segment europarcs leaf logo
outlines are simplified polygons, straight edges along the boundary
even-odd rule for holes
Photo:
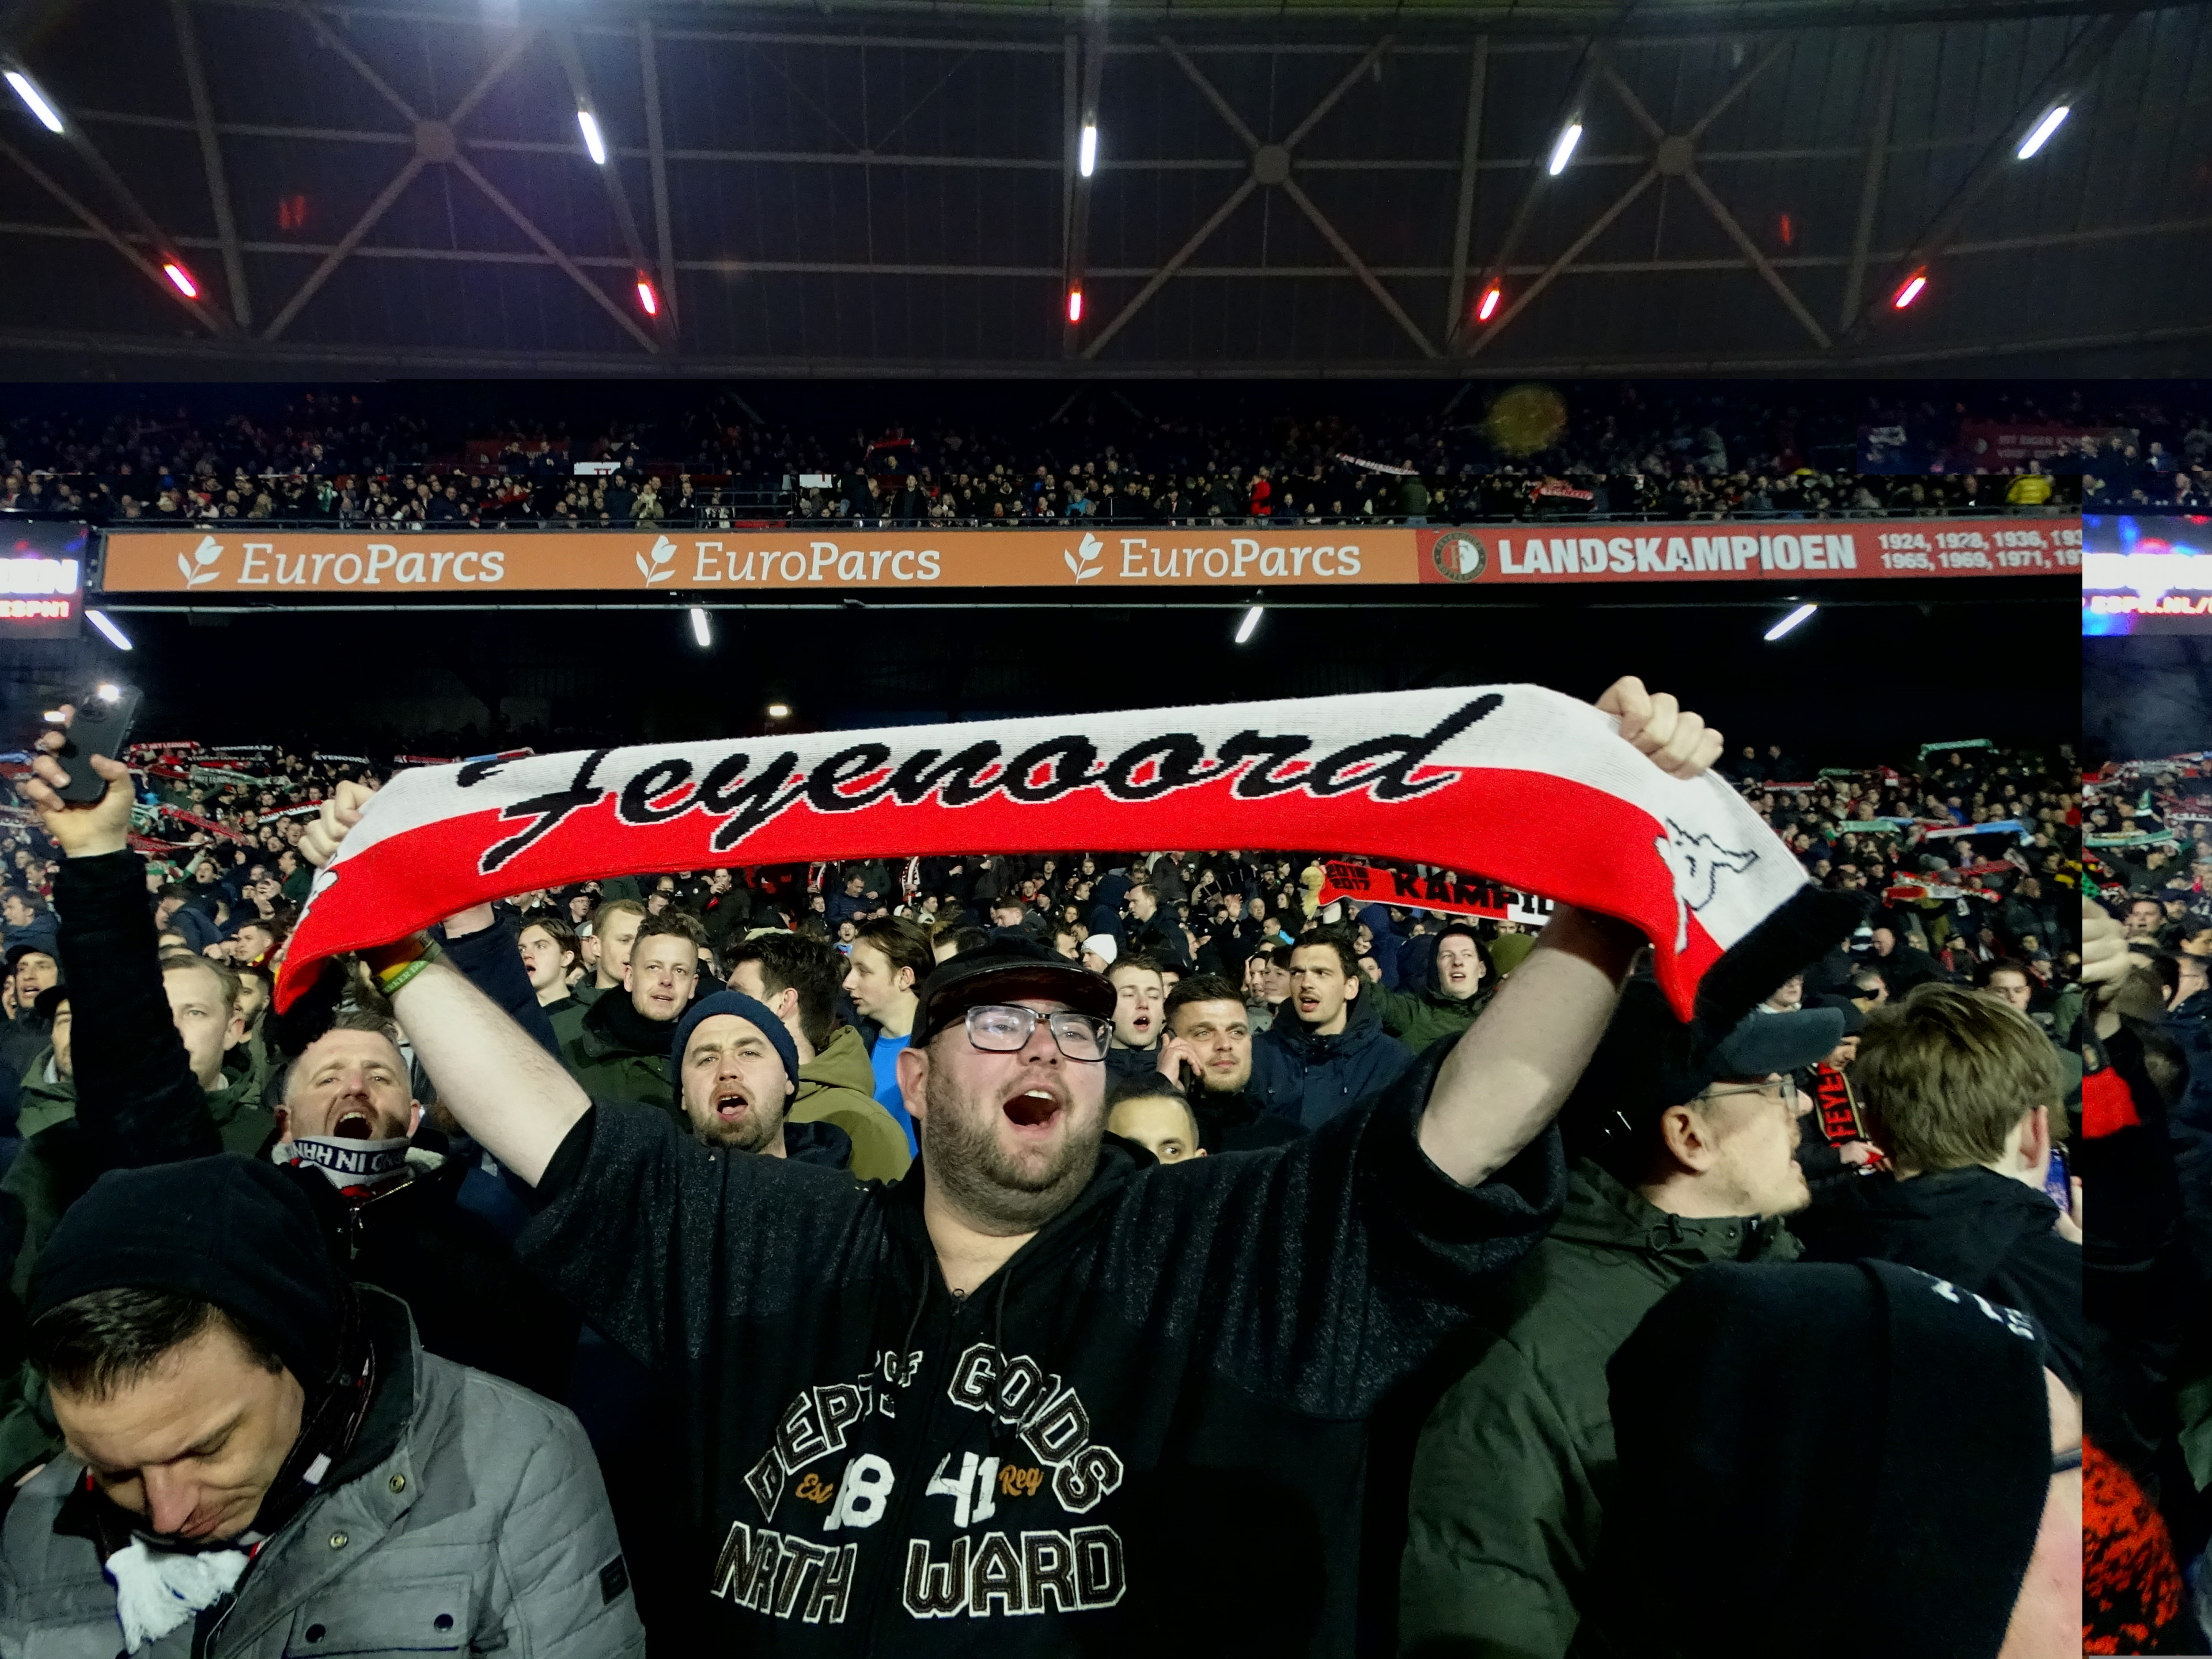
[[[177,556],[177,563],[190,588],[220,580],[221,571],[215,568],[223,551],[223,545],[215,541],[211,536],[204,535],[199,545],[189,555],[179,551]]]
[[[1103,544],[1095,535],[1086,532],[1076,550],[1063,550],[1063,560],[1079,581],[1098,575],[1103,568],[1101,561]]]

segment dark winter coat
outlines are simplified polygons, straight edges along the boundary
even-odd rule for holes
[[[1345,1031],[1331,1036],[1312,1033],[1296,1018],[1294,1001],[1286,1000],[1272,1026],[1253,1038],[1253,1067],[1246,1091],[1270,1111],[1312,1130],[1392,1084],[1413,1062],[1412,1054],[1387,1034],[1364,994],[1354,1000]]]
[[[1429,1416],[1416,1452],[1401,1588],[1400,1647],[1413,1650],[1431,1644],[1473,1659],[1560,1659],[1574,1634],[1615,1465],[1606,1364],[1655,1303],[1690,1273],[1711,1261],[1790,1260],[1798,1243],[1779,1223],[1744,1218],[1687,1218],[1661,1211],[1594,1164],[1579,1159],[1570,1167],[1565,1209],[1546,1239],[1486,1303],[1465,1340],[1469,1364]]]

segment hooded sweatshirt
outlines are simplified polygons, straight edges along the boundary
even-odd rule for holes
[[[787,1134],[793,1124],[818,1122],[836,1127],[851,1139],[851,1172],[861,1180],[897,1181],[906,1171],[913,1158],[904,1129],[873,1097],[874,1075],[867,1048],[854,1027],[840,1025],[817,1056],[799,1067],[797,1092],[787,1115]]]
[[[1902,1263],[2030,1314],[2044,1327],[2051,1366],[2073,1389],[2081,1389],[2084,1360],[2083,1251],[2053,1231],[2058,1211],[2042,1190],[1978,1165],[1923,1174],[1902,1182],[1885,1173],[1851,1182],[1834,1203],[1825,1203],[1792,1223],[1814,1260],[1841,1261],[1869,1258]]]
[[[1558,1210],[1565,1174],[1556,1135],[1547,1131],[1488,1183],[1462,1189],[1429,1163],[1414,1137],[1436,1072],[1422,1065],[1392,1091],[1290,1146],[1166,1167],[1110,1136],[1084,1191],[968,1297],[950,1295],[923,1222],[921,1178],[885,1188],[786,1161],[718,1156],[678,1136],[664,1115],[602,1101],[570,1132],[538,1189],[548,1204],[522,1241],[601,1331],[670,1382],[666,1459],[683,1483],[669,1565],[680,1593],[653,1620],[654,1646],[762,1654],[1036,1655],[1172,1650],[1340,1655],[1353,1647],[1367,1416],[1465,1320],[1474,1285],[1520,1261]]]

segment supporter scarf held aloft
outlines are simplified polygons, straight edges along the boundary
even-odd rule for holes
[[[1686,1018],[1702,975],[1804,885],[1804,872],[1784,844],[1718,775],[1674,780],[1620,738],[1615,720],[1565,695],[1528,684],[633,747],[410,770],[380,790],[315,885],[289,943],[276,1000],[288,1007],[329,957],[384,943],[485,900],[590,877],[826,860],[1189,847],[1336,852],[1440,866],[1623,919],[1652,939],[1660,982]]]

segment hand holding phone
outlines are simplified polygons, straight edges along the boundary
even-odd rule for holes
[[[40,814],[43,828],[67,857],[94,857],[126,849],[133,799],[128,767],[106,752],[112,744],[105,739],[96,746],[83,735],[80,710],[64,704],[60,723],[40,736],[30,775],[17,786],[23,799]],[[73,785],[73,777],[89,777],[94,787],[87,800],[82,784]],[[123,744],[114,741],[111,745],[119,751]]]
[[[106,790],[106,779],[88,765],[89,757],[96,754],[118,762],[124,757],[141,693],[135,688],[103,683],[78,704],[64,706],[61,732],[64,740],[58,749],[49,747],[67,775],[58,793],[62,800],[76,805],[99,802]]]

